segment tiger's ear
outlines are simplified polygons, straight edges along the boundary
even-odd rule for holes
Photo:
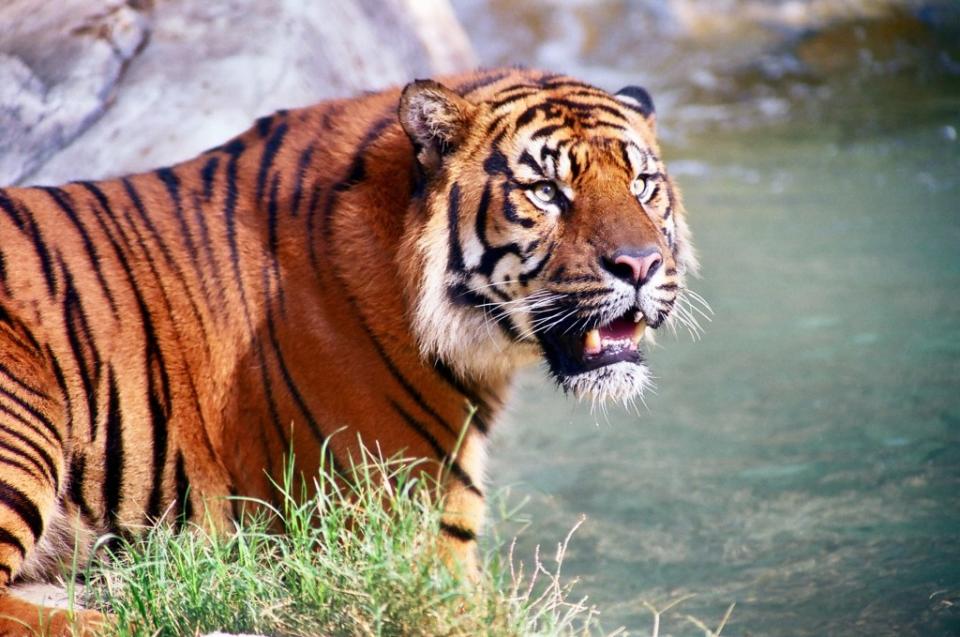
[[[399,119],[403,128],[413,143],[419,161],[428,173],[438,169],[444,156],[459,146],[465,138],[468,125],[473,113],[474,106],[455,92],[440,84],[431,80],[417,80],[404,87],[399,104]]]
[[[647,90],[642,87],[636,86],[627,86],[618,91],[614,96],[626,106],[639,113],[646,119],[652,128],[655,128],[656,120],[655,108],[652,98]]]

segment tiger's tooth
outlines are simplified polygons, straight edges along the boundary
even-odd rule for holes
[[[587,354],[596,354],[601,352],[601,341],[600,334],[598,329],[593,329],[588,331],[584,339],[584,352]]]
[[[635,324],[633,335],[633,341],[636,345],[641,341],[645,333],[646,325],[645,321],[641,320]]]

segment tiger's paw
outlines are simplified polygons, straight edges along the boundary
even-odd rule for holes
[[[108,618],[99,612],[86,610],[71,610],[41,606],[8,594],[1,594],[0,599],[0,637],[93,637],[104,634],[110,624]]]

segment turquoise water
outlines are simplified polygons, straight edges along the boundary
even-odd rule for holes
[[[738,603],[723,635],[825,636],[960,636],[960,139],[960,80],[952,66],[960,32],[951,15],[933,22],[892,22],[896,54],[882,58],[888,40],[868,41],[875,23],[834,26],[765,46],[781,63],[804,62],[785,76],[743,61],[710,67],[709,73],[731,72],[714,91],[691,83],[689,72],[658,80],[668,106],[661,109],[667,157],[682,186],[703,265],[703,277],[691,286],[709,300],[715,312],[700,341],[663,334],[650,356],[658,387],[637,414],[614,408],[602,415],[559,395],[538,372],[523,376],[508,423],[496,433],[491,474],[495,485],[511,487],[511,502],[529,496],[518,554],[530,556],[536,543],[553,546],[585,512],[587,519],[572,541],[563,572],[581,579],[577,589],[600,608],[605,628],[627,627],[631,634],[650,634],[651,617],[642,600],[661,605],[690,592],[696,595],[665,617],[661,635],[703,635],[683,614],[716,624],[730,602]],[[573,50],[570,64],[607,88],[629,71]],[[807,49],[824,44],[845,63],[824,63]],[[844,32],[868,42],[843,51]],[[492,51],[490,62],[502,62],[503,51]],[[486,27],[473,21],[474,37]]]

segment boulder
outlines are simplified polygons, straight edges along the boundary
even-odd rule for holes
[[[293,108],[336,96],[344,96],[406,82],[413,78],[460,71],[474,66],[473,50],[446,0],[290,0],[266,3],[255,0],[166,0],[151,7],[143,2],[106,1],[117,10],[107,15],[104,0],[68,0],[75,10],[65,15],[60,3],[37,3],[32,0],[10,0],[0,8],[0,76],[11,89],[0,89],[0,183],[52,184],[75,179],[96,179],[158,167],[187,159],[246,129],[256,117],[284,108]],[[121,47],[102,35],[121,31],[117,24],[128,25]],[[116,67],[109,67],[98,47],[107,41]],[[141,39],[131,36],[136,25]]]
[[[134,4],[118,0],[59,0],[55,3],[38,3],[34,0],[6,0],[0,7],[0,184],[15,182],[35,169],[54,153],[73,140],[104,112],[125,66],[146,41],[150,23],[148,15]]]

